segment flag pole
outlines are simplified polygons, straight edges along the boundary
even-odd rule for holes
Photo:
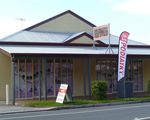
[[[110,42],[110,23],[108,23],[109,29],[108,33],[108,37],[109,41],[108,42],[108,46],[106,51],[105,54],[108,52],[108,54],[112,53],[113,55],[114,53],[111,47]]]
[[[127,53],[127,49],[128,39],[129,33],[125,31],[123,31],[120,35],[119,39],[118,54],[118,79],[117,77],[118,83],[118,93],[119,97],[121,97],[125,98],[127,94],[126,93],[126,82],[125,84],[126,80],[125,82],[126,78],[125,71],[126,65]]]

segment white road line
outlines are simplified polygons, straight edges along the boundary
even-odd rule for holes
[[[143,118],[136,118],[133,120],[148,120],[149,119],[150,120],[150,117],[145,117]]]
[[[58,116],[65,115],[82,114],[87,113],[98,112],[102,112],[116,110],[121,110],[130,109],[144,107],[150,107],[150,103],[149,105],[145,105],[133,106],[123,107],[106,109],[92,110],[83,111],[75,112],[65,113],[51,114],[36,115],[26,116],[14,117],[4,118],[0,118],[0,120],[10,120],[14,119],[17,120],[15,119],[28,118],[34,118],[38,117],[51,116]],[[139,119],[142,120],[144,119]]]

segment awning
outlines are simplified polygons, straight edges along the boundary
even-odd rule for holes
[[[93,48],[92,46],[90,47],[68,46],[41,46],[35,45],[37,46],[27,45],[0,45],[0,47],[1,51],[6,52],[8,54],[76,54],[83,55],[81,54],[86,55],[102,55],[106,54],[107,47],[97,47]],[[130,55],[150,55],[150,48],[128,48],[127,52],[129,56]],[[117,55],[118,53],[118,48],[116,47],[112,47],[113,52]]]

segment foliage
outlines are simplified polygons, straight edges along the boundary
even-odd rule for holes
[[[95,80],[97,81],[92,81],[91,86],[91,95],[96,99],[103,100],[107,98],[107,82],[105,81],[99,80]]]

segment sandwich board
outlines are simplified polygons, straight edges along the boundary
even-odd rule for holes
[[[66,98],[67,103],[68,102],[72,101],[72,96],[70,88],[68,84],[61,84],[59,90],[56,100],[57,103],[63,103],[65,98]]]

